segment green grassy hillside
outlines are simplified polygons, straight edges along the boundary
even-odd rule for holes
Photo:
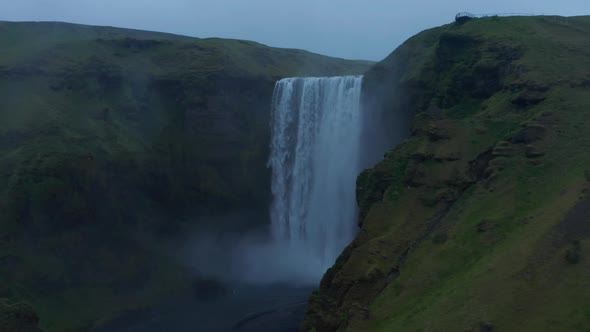
[[[170,240],[175,234],[207,217],[238,211],[254,211],[261,225],[266,219],[270,188],[266,160],[268,154],[270,102],[275,80],[289,76],[315,76],[363,73],[371,63],[330,58],[298,50],[272,48],[249,41],[191,38],[159,33],[58,23],[0,23],[0,302],[5,303],[9,317],[14,301],[28,301],[39,314],[42,326],[49,331],[75,331],[119,311],[145,305],[162,294],[183,286],[184,274],[155,244]]]
[[[320,289],[312,297],[302,329],[316,331],[590,331],[590,146],[590,17],[492,17],[472,20],[463,25],[451,24],[423,32],[412,38],[367,73],[364,87],[367,98],[390,118],[406,119],[411,127],[410,137],[386,154],[382,162],[362,173],[357,182],[361,229],[357,237],[323,278]]]

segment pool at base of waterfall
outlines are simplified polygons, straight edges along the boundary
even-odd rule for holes
[[[226,332],[230,331],[243,332],[265,331],[270,332],[294,332],[299,331],[299,325],[304,315],[308,298],[313,289],[308,287],[296,287],[284,284],[262,285],[233,284],[225,285],[225,291],[209,298],[198,297],[193,294],[187,293],[170,298],[164,302],[149,308],[125,312],[113,319],[92,330],[92,332],[160,332],[164,331],[185,332],[195,332],[199,331],[214,332]]]

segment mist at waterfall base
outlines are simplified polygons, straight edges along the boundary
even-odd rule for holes
[[[245,233],[211,232],[199,232],[190,249],[193,263],[200,275],[220,280],[260,284],[283,283],[305,286],[316,286],[325,272],[354,237],[356,229],[357,207],[355,195],[357,177],[361,170],[361,140],[362,132],[361,99],[362,76],[342,76],[344,77],[288,78],[276,83],[272,104],[271,119],[271,144],[268,164],[272,174],[270,217],[271,223],[269,228]]]

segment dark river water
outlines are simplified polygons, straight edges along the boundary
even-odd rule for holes
[[[264,331],[269,332],[292,332],[299,331],[299,325],[304,315],[306,307],[306,302],[313,289],[286,285],[257,286],[253,285],[237,285],[229,287],[225,293],[210,299],[200,299],[188,295],[184,298],[176,298],[148,309],[129,312],[97,328],[92,332],[194,332],[198,331],[209,332],[233,331],[240,332]]]

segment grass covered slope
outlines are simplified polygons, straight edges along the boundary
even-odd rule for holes
[[[0,204],[0,300],[12,308],[19,299],[29,302],[39,314],[41,325],[51,331],[67,331],[90,326],[114,312],[145,305],[161,294],[180,286],[182,271],[165,257],[157,244],[169,239],[190,223],[201,222],[201,217],[246,210],[262,216],[258,222],[263,223],[267,213],[270,187],[266,162],[268,154],[270,106],[275,80],[289,76],[319,76],[363,73],[370,63],[330,58],[298,50],[278,49],[247,41],[214,39],[198,39],[159,33],[58,23],[18,23],[0,22]]]
[[[53,182],[36,185],[35,193],[23,193],[35,176],[61,171],[77,177],[79,198],[61,197],[74,204],[59,217],[93,219],[99,212],[87,206],[96,203],[87,201],[102,184],[121,185],[128,181],[140,180],[146,188],[137,188],[159,203],[183,208],[220,202],[225,210],[227,203],[250,205],[253,201],[266,204],[267,194],[258,187],[268,179],[261,160],[266,159],[270,97],[275,80],[286,76],[307,75],[332,75],[363,72],[369,64],[329,58],[297,50],[275,49],[251,42],[215,39],[204,40],[147,32],[56,23],[0,23],[0,47],[3,51],[0,57],[0,138],[2,189],[17,201],[10,205],[22,207],[11,214],[11,221],[27,216],[34,220],[46,218],[48,206],[37,206],[43,204],[61,207],[67,203],[50,197],[52,192],[60,193],[61,184]],[[31,207],[20,196],[39,195]],[[116,182],[100,176],[119,176]],[[84,182],[81,178],[94,178],[95,182]],[[125,199],[115,199],[120,205]],[[17,167],[22,174],[13,172]]]
[[[469,21],[463,25],[451,24],[423,32],[412,38],[367,73],[365,90],[376,107],[401,117],[411,115],[412,131],[410,137],[386,154],[384,160],[361,174],[357,180],[361,230],[357,237],[323,278],[320,289],[312,296],[303,330],[324,331],[589,331],[590,324],[590,139],[590,17],[495,17]]]

